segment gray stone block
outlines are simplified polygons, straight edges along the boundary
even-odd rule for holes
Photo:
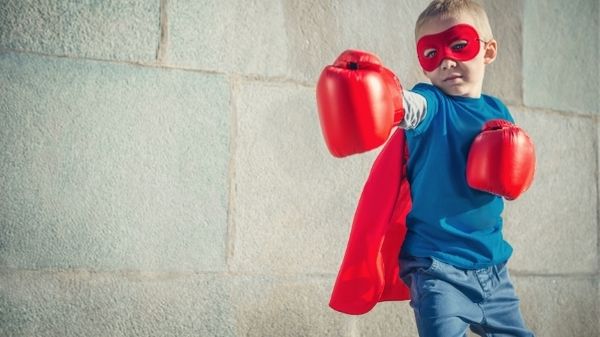
[[[527,131],[535,144],[537,167],[533,184],[530,189],[517,200],[506,202],[505,221],[505,232],[506,236],[515,249],[510,267],[520,271],[540,273],[592,273],[597,271],[598,261],[597,186],[597,162],[591,158],[596,158],[596,125],[590,117],[567,115],[537,110],[512,109],[516,122]]]
[[[525,320],[529,327],[539,336],[555,337],[572,336],[599,336],[600,332],[598,324],[598,305],[599,297],[592,295],[596,292],[597,281],[592,277],[579,277],[575,276],[565,277],[534,277],[519,276],[513,277],[516,290],[521,300],[521,309]]]
[[[522,104],[522,93],[523,79],[522,75],[523,63],[523,39],[522,35],[523,15],[523,0],[515,0],[501,1],[485,0],[483,4],[488,16],[495,40],[498,42],[498,55],[495,61],[491,64],[487,66],[483,90],[485,92],[498,97],[507,104]]]
[[[0,48],[30,51],[41,53],[127,61],[154,62],[160,38],[160,1],[90,1],[82,2],[45,0],[41,1],[3,0],[0,4]]]
[[[203,336],[225,337],[242,336],[235,334],[236,314],[229,297],[231,283],[222,276],[197,274],[177,275],[142,273],[131,273],[119,275],[78,272],[51,273],[35,272],[9,272],[1,271],[0,276],[0,335],[8,337],[35,337],[39,336],[58,337],[101,336],[110,337],[135,337],[158,336],[162,337]]]
[[[596,314],[597,312],[600,317],[600,276],[599,278],[597,274],[595,281],[597,290],[596,310]],[[597,318],[596,323],[596,328],[600,335],[600,318]]]
[[[590,112],[598,113],[600,109],[600,70],[598,61],[600,48],[599,9],[599,1],[581,0],[572,1],[567,5],[559,0],[539,2],[526,1],[524,17],[524,65],[523,69],[524,83],[524,100],[526,105],[567,111]]]
[[[18,268],[79,267],[98,269],[169,270],[223,270],[225,266],[228,200],[229,108],[229,87],[227,81],[219,76],[179,71],[5,53],[0,55],[0,191],[0,265]]]
[[[236,277],[232,282],[232,289],[231,298],[234,305],[236,316],[236,336],[257,337],[313,337],[330,336],[334,337],[353,336],[349,333],[352,317],[332,310],[328,305],[329,296],[332,280],[328,278],[314,277],[296,275],[287,277],[250,276]]]
[[[220,2],[212,0],[199,1],[179,1],[169,5],[169,44],[166,61],[171,65],[227,72],[274,77],[288,77],[308,83],[315,83],[323,67],[332,62],[344,49],[355,48],[369,50],[379,55],[388,67],[395,71],[407,86],[413,86],[420,74],[415,52],[414,25],[418,13],[426,7],[427,1],[407,1],[385,2],[375,7],[359,1],[346,2],[296,1],[285,1],[259,2],[249,6],[245,3],[237,1]]]
[[[290,51],[287,47],[286,27],[280,1],[259,1],[249,4],[243,1],[185,0],[168,3],[168,12],[169,41],[166,56],[166,62],[172,65],[218,71],[271,76],[282,76],[286,71],[286,66]]]
[[[236,91],[237,133],[235,160],[235,195],[233,209],[234,227],[234,252],[232,262],[234,270],[268,273],[292,272],[299,273],[335,273],[342,258],[359,192],[365,180],[376,152],[339,159],[333,158],[326,150],[317,116],[314,92],[312,88],[277,83],[243,82]]]
[[[351,336],[372,337],[383,337],[387,336],[410,337],[418,336],[417,328],[415,324],[414,311],[410,306],[408,301],[404,301],[386,302],[378,303],[374,309],[365,315],[360,316],[356,316],[354,325],[355,333]]]

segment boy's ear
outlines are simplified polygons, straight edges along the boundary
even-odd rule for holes
[[[485,45],[484,64],[488,64],[492,63],[495,59],[497,55],[497,41],[493,39],[492,39],[485,43]]]

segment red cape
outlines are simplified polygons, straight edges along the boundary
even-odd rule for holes
[[[344,257],[334,286],[329,304],[331,308],[344,313],[358,315],[368,312],[379,302],[410,299],[409,289],[399,277],[398,257],[406,232],[406,216],[411,208],[410,186],[406,177],[406,165],[408,154],[405,142],[404,130],[397,129],[374,162],[358,203]]]

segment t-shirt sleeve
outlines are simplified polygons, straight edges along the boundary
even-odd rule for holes
[[[498,98],[490,96],[491,97],[493,102],[498,108],[501,112],[503,116],[502,118],[514,124],[515,123],[514,119],[506,105],[500,100]]]
[[[438,112],[439,100],[439,94],[433,85],[423,83],[419,83],[411,90],[414,92],[424,97],[426,101],[426,112],[424,118],[415,128],[406,130],[407,134],[414,136],[418,136],[426,132],[430,126],[433,119]]]

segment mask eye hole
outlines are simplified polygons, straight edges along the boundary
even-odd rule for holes
[[[450,48],[454,51],[460,52],[463,49],[467,46],[468,42],[465,40],[456,40],[450,44]]]
[[[437,50],[433,48],[427,48],[423,53],[424,57],[429,59],[434,58],[437,54]]]

